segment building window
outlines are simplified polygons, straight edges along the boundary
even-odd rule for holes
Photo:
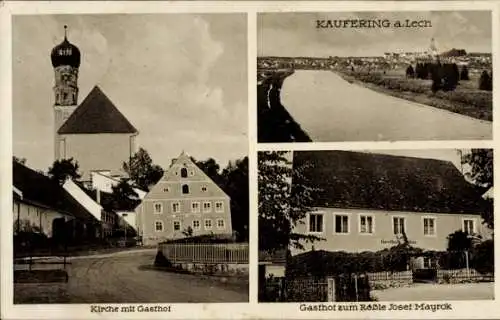
[[[215,211],[218,212],[223,212],[223,202],[221,201],[217,201],[215,204]]]
[[[156,221],[155,224],[155,231],[158,232],[162,232],[163,230],[163,222],[161,221]]]
[[[335,233],[349,233],[349,217],[346,215],[335,215]]]
[[[199,230],[200,228],[200,221],[198,220],[194,220],[192,223],[193,229],[195,230]]]
[[[205,186],[204,186],[201,188],[202,192],[206,192],[207,191],[207,187]]]
[[[175,213],[179,213],[180,211],[180,203],[178,202],[173,202],[172,205],[172,212]]]
[[[180,221],[174,221],[173,223],[173,227],[174,231],[178,231],[182,228],[181,227]]]
[[[163,213],[163,208],[162,203],[154,203],[154,213],[159,214]]]
[[[464,219],[463,222],[463,231],[468,234],[472,234],[475,233],[475,229],[474,220],[472,219]]]
[[[371,216],[360,215],[360,233],[365,234],[372,234],[374,233],[373,222],[373,217]]]
[[[167,187],[166,186],[163,190],[163,192],[169,192],[169,188]]]
[[[189,194],[189,186],[187,185],[183,185],[182,188],[182,193],[185,194]]]
[[[405,218],[401,217],[393,217],[393,233],[396,235],[405,233]]]
[[[205,229],[208,230],[212,229],[212,221],[211,219],[207,219],[203,222],[205,222]]]
[[[200,203],[198,202],[192,202],[191,204],[192,208],[192,212],[195,213],[199,213],[200,211]]]
[[[183,178],[187,178],[188,174],[187,175],[187,170],[186,168],[182,168],[181,171],[181,177]]]
[[[209,202],[204,202],[203,205],[203,211],[206,212],[210,212],[211,210],[211,203]]]
[[[314,233],[319,233],[323,232],[323,214],[314,213],[310,213],[309,216],[309,232]]]
[[[225,227],[225,223],[224,219],[218,219],[217,222],[217,227],[220,229],[224,229]]]
[[[435,235],[436,234],[435,229],[435,218],[425,218],[423,219],[424,235],[431,236]]]

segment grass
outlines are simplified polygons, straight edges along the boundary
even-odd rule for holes
[[[392,72],[387,74],[375,71],[373,72],[341,72],[340,75],[346,80],[351,83],[361,84],[373,90],[381,92],[389,95],[438,108],[482,120],[492,121],[492,92],[477,89],[478,79],[475,75],[471,75],[471,80],[467,81],[461,81],[458,87],[453,91],[446,92],[442,91],[432,93],[431,88],[432,80],[411,79],[407,79],[403,73]]]

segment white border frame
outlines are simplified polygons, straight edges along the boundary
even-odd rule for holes
[[[0,26],[2,46],[0,53],[0,64],[3,68],[0,74],[0,96],[3,119],[12,119],[12,99],[10,86],[12,77],[11,58],[12,47],[11,38],[12,33],[11,18],[12,14],[115,13],[210,13],[220,12],[247,13],[248,31],[248,87],[250,198],[250,212],[257,213],[256,167],[256,150],[326,150],[330,149],[349,150],[416,149],[451,148],[490,148],[494,146],[493,141],[445,141],[345,142],[302,144],[256,144],[256,121],[255,50],[257,41],[255,17],[258,11],[275,12],[383,11],[493,10],[492,27],[493,66],[494,74],[498,73],[500,33],[499,1],[419,1],[375,1],[371,2],[349,1],[330,2],[320,1],[281,2],[219,1],[203,2],[199,1],[171,2],[150,1],[146,2],[64,2],[17,2],[2,2],[0,8]],[[31,319],[36,316],[41,319],[137,319],[179,319],[188,318],[211,319],[254,319],[258,318],[323,319],[341,318],[346,319],[366,318],[377,319],[418,319],[498,318],[500,289],[495,288],[496,301],[451,301],[452,311],[438,310],[434,312],[401,310],[368,312],[303,312],[299,303],[273,304],[257,304],[257,268],[258,252],[256,247],[258,214],[250,214],[250,269],[250,303],[214,304],[170,304],[173,310],[168,313],[91,313],[88,305],[12,305],[12,285],[2,285],[1,317],[5,319]],[[5,186],[12,184],[12,167],[10,156],[12,152],[12,121],[4,121],[0,129],[4,159],[0,179]],[[2,281],[7,284],[12,283],[12,245],[12,229],[4,227],[2,234]],[[10,188],[2,188],[1,205],[5,212],[11,212]],[[494,81],[494,119],[499,119],[498,103],[499,81]],[[1,226],[10,226],[12,218],[8,215],[1,215]],[[494,125],[492,134],[495,141],[499,131]],[[495,180],[500,181],[500,175],[495,168]],[[496,251],[496,265],[498,261],[500,252]],[[500,216],[495,207],[496,220]],[[377,302],[387,307],[389,303]],[[495,150],[495,159],[499,156]],[[348,305],[361,305],[353,303]]]

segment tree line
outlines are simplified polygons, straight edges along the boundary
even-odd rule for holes
[[[432,80],[432,84],[431,88],[432,92],[436,92],[440,90],[445,91],[454,91],[459,84],[459,81],[468,81],[470,80],[468,67],[464,65],[460,71],[456,63],[432,63],[428,62],[426,63],[417,63],[415,67],[409,65],[406,70],[406,77],[411,78]],[[486,91],[492,91],[492,73],[484,70],[481,75],[478,81],[478,89]]]

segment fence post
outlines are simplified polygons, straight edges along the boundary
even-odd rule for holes
[[[335,278],[333,277],[329,277],[327,278],[328,292],[328,302],[332,302],[335,301]]]
[[[357,302],[359,301],[358,286],[358,278],[357,274],[354,274],[355,289],[356,301]]]

